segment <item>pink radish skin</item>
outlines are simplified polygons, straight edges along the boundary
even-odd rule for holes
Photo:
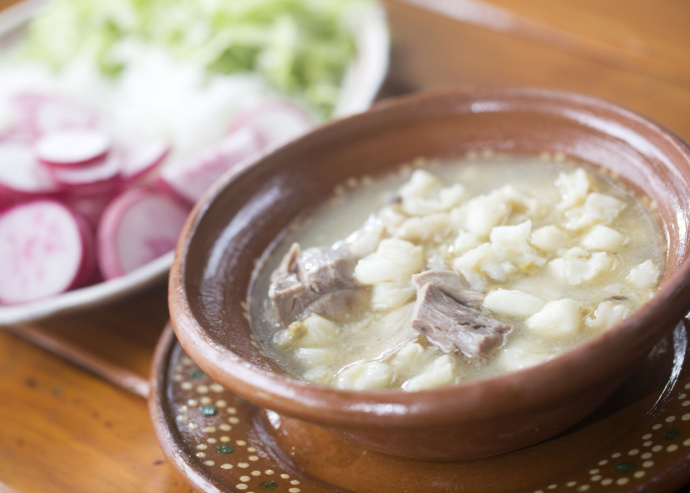
[[[167,164],[171,148],[168,142],[156,141],[127,149],[114,148],[109,135],[102,130],[100,115],[85,106],[59,96],[25,93],[11,100],[17,115],[12,124],[0,133],[0,304],[19,304],[58,294],[92,283],[123,276],[173,249],[190,208],[216,180],[234,166],[268,146],[280,145],[312,128],[310,118],[298,108],[285,101],[269,101],[240,114],[234,121],[224,139],[192,159]],[[151,180],[160,171],[156,185],[163,190],[131,188]]]
[[[157,140],[141,146],[127,153],[123,159],[121,172],[124,184],[130,184],[142,180],[155,171],[162,165],[171,151],[171,147],[168,142],[161,140]]]
[[[110,138],[103,132],[96,129],[69,129],[47,133],[36,142],[35,149],[37,158],[46,165],[61,168],[71,168],[88,166],[104,158],[110,150],[111,146]]]
[[[25,144],[31,144],[35,141],[35,136],[30,132],[25,129],[15,126],[11,126],[0,133],[0,144],[12,142],[20,143]]]
[[[9,304],[19,304],[57,295],[82,285],[92,276],[95,264],[95,254],[93,237],[84,221],[62,204],[52,200],[35,200],[10,207],[0,215],[0,303]]]
[[[110,190],[120,185],[120,169],[121,160],[118,155],[112,153],[93,164],[76,168],[60,168],[52,167],[49,171],[54,181],[65,189],[75,189],[90,188],[93,190]]]
[[[61,188],[51,176],[49,172],[35,159],[33,148],[28,144],[12,141],[0,142],[0,190],[6,194],[14,201],[55,195]]]
[[[259,151],[261,147],[261,143],[255,131],[250,128],[242,128],[228,135],[218,143],[200,155],[192,159],[167,166],[162,169],[160,179],[162,188],[170,191],[190,204],[195,203],[216,180],[235,165]]]
[[[257,133],[262,148],[271,145],[283,144],[309,131],[313,126],[311,119],[301,110],[290,103],[280,100],[275,100],[262,103],[238,115],[228,129],[228,135],[244,128],[251,128]]]
[[[98,278],[97,251],[95,235],[95,230],[90,226],[89,222],[85,218],[68,207],[77,221],[82,237],[85,252],[89,252],[84,257],[78,274],[74,282],[68,290],[71,290],[87,286],[94,283]]]
[[[99,265],[101,273],[106,280],[123,276],[174,249],[188,212],[189,208],[170,196],[151,189],[133,189],[122,194],[109,205],[103,215],[97,233],[97,242],[99,253]]]
[[[86,187],[65,194],[61,201],[66,205],[74,212],[85,219],[91,229],[95,232],[105,210],[111,201],[120,193],[119,187],[105,188],[100,188],[96,187],[91,191]]]

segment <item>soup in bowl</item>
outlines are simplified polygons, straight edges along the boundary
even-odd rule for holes
[[[261,344],[284,371],[304,380],[345,389],[369,390],[384,389],[420,390],[485,378],[535,365],[553,358],[620,322],[649,300],[657,290],[666,256],[666,240],[654,204],[607,171],[566,162],[564,156],[545,153],[535,159],[484,152],[480,156],[471,151],[464,159],[445,162],[418,160],[386,177],[347,181],[319,210],[292,225],[285,237],[258,263],[248,299],[249,320]]]
[[[625,378],[661,337],[674,327],[690,308],[688,248],[690,241],[690,154],[687,145],[663,127],[610,103],[578,95],[533,89],[459,89],[413,96],[383,104],[366,113],[330,124],[231,173],[198,203],[183,232],[170,278],[170,312],[176,335],[187,353],[210,375],[238,395],[270,411],[321,426],[366,448],[410,458],[449,460],[488,456],[531,445],[563,431],[595,409]]]

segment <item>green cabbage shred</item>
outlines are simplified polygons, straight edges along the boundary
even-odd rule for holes
[[[159,47],[171,54],[174,58],[194,63],[211,73],[226,74],[257,72],[279,90],[289,95],[303,99],[324,114],[329,114],[336,104],[344,74],[355,53],[353,12],[365,5],[367,0],[51,0],[44,11],[30,23],[22,53],[32,59],[43,60],[58,71],[77,55],[92,61],[105,76],[116,78],[126,68],[130,54],[141,46]]]

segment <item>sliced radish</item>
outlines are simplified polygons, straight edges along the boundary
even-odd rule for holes
[[[125,156],[122,162],[122,177],[124,182],[128,184],[140,180],[157,169],[165,160],[170,153],[171,147],[169,143],[162,140],[150,142],[131,151]]]
[[[120,182],[120,166],[121,160],[119,156],[115,154],[110,154],[93,164],[86,166],[70,168],[60,168],[54,167],[50,168],[50,173],[54,181],[63,187],[68,189],[81,188],[89,188],[93,194],[100,190],[110,190],[118,186]]]
[[[38,159],[49,166],[62,167],[80,167],[91,164],[105,157],[111,147],[111,142],[108,135],[97,129],[67,129],[47,133],[37,141],[35,148]]]
[[[0,133],[0,143],[18,143],[23,144],[32,145],[35,140],[35,136],[31,132],[26,132],[19,128],[12,128]]]
[[[160,179],[163,186],[190,203],[195,203],[215,181],[236,164],[260,151],[261,144],[255,131],[250,127],[239,129],[229,134],[221,141],[200,155],[192,159],[175,163],[162,169]]]
[[[58,185],[48,172],[35,157],[33,149],[29,144],[12,141],[0,142],[0,190],[9,195],[12,200],[20,200],[34,197],[50,195],[56,193],[59,189]]]
[[[311,119],[300,109],[285,101],[275,100],[265,102],[238,115],[234,120],[228,130],[229,134],[244,128],[250,128],[256,131],[262,146],[282,144],[305,133],[313,127]]]
[[[61,293],[81,285],[92,276],[95,260],[92,235],[83,221],[62,204],[52,200],[37,200],[12,206],[0,215],[0,303],[16,304],[40,299]]]
[[[103,214],[97,233],[97,241],[99,252],[99,264],[102,275],[106,280],[122,276],[174,249],[189,209],[177,200],[163,193],[145,189],[133,189],[122,194],[111,203]]]
[[[37,137],[49,132],[60,130],[80,128],[96,128],[100,126],[101,122],[99,114],[95,111],[72,100],[51,94],[31,93],[23,93],[13,97],[12,102],[19,115],[20,126],[30,131]]]
[[[94,190],[87,187],[83,187],[64,194],[64,198],[61,199],[70,209],[85,219],[91,229],[95,231],[105,210],[111,201],[116,197],[119,192],[119,187],[94,187]]]
[[[74,289],[83,287],[94,283],[99,278],[97,262],[97,251],[95,235],[95,229],[91,227],[87,220],[78,213],[68,207],[77,221],[82,237],[84,248],[88,255],[84,256],[79,273],[75,279],[75,281],[69,289]]]

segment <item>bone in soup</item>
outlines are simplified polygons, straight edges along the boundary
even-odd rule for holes
[[[296,377],[321,384],[350,389],[379,389],[400,388],[410,391],[453,384],[529,367],[550,359],[619,322],[645,303],[656,292],[666,257],[666,239],[652,202],[606,171],[546,155],[539,158],[498,157],[465,159],[452,162],[417,162],[384,179],[354,181],[338,189],[331,200],[301,224],[295,224],[273,252],[259,262],[249,296],[249,317],[260,343],[283,370]]]

